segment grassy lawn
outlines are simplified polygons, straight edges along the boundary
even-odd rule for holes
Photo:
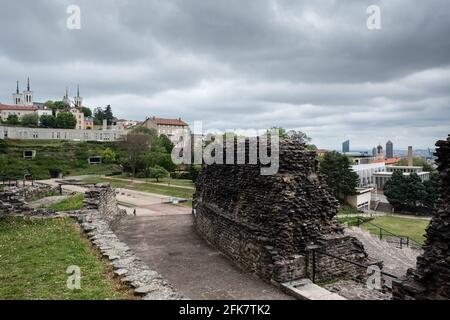
[[[348,205],[342,205],[341,203],[339,210],[338,215],[357,214],[359,214],[359,211],[355,208]]]
[[[111,271],[108,266],[99,256],[82,236],[74,221],[68,218],[62,219],[39,219],[5,218],[0,220],[0,299],[119,299],[131,299],[132,295],[129,290],[123,287],[111,277]],[[69,290],[66,284],[69,275],[65,272],[70,265],[75,265],[81,268],[81,289]]]
[[[342,224],[346,223],[349,226],[358,226],[363,223],[366,222],[374,220],[372,219],[374,218],[366,217],[356,217],[358,216],[352,217],[354,216],[348,217],[342,216],[338,216],[337,218],[339,223]]]
[[[59,212],[60,211],[65,211],[78,210],[82,209],[83,206],[84,194],[79,194],[75,195],[63,200],[60,202],[46,206],[46,208],[48,208]]]
[[[139,181],[145,182],[158,183],[164,185],[168,185],[166,184],[170,183],[170,185],[186,187],[190,187],[194,188],[196,186],[195,185],[192,180],[186,179],[171,179],[167,178],[159,179],[159,182],[155,181],[157,180],[153,178],[134,178],[127,176],[112,176],[111,178],[117,177],[117,178],[134,180]]]
[[[150,183],[132,183],[121,180],[113,179],[96,178],[89,178],[83,181],[89,183],[104,183],[102,182],[110,183],[112,187],[117,188],[125,188],[140,191],[170,196],[184,198],[191,198],[194,191],[189,189],[172,186],[158,185]]]
[[[135,190],[153,193],[176,197],[185,198],[192,198],[194,191],[189,189],[184,188],[180,188],[172,186],[168,186],[151,184],[136,184],[134,188]]]
[[[423,244],[425,239],[424,234],[425,234],[425,230],[429,223],[428,220],[409,218],[398,217],[388,216],[384,216],[380,217],[376,217],[370,222],[383,228],[397,235],[402,236],[408,237],[421,244]],[[379,229],[367,223],[361,225],[361,227],[367,230],[376,235],[379,235]]]

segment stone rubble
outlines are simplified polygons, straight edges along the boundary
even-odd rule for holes
[[[20,216],[27,216],[44,217],[57,216],[58,214],[51,210],[40,208],[35,208],[28,203],[30,201],[37,197],[54,192],[57,188],[35,183],[34,185],[18,186],[4,187],[4,191],[0,189],[0,217],[9,215]]]
[[[415,269],[409,269],[407,275],[398,281],[393,281],[393,295],[394,299],[437,300],[446,300],[450,299],[450,134],[447,139],[436,142],[437,150],[436,152],[439,175],[439,191],[440,197],[438,203],[437,209],[426,231],[426,240],[424,248],[424,253],[417,258],[417,264]]]
[[[366,284],[358,282],[351,280],[342,280],[332,284],[328,284],[323,286],[324,288],[341,296],[349,300],[392,300],[392,294],[388,291],[384,291],[373,289],[368,288]]]

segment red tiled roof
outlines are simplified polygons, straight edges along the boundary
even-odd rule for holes
[[[383,163],[383,161],[386,165],[395,164],[401,161],[401,158],[389,158],[385,159],[377,159],[372,161],[372,163]]]
[[[24,106],[10,105],[0,104],[0,110],[6,110],[23,111],[33,111],[37,110],[37,108],[33,106]]]
[[[152,117],[151,118],[147,119],[152,121],[158,125],[163,125],[182,126],[187,126],[189,125],[185,122],[180,119],[182,118],[176,119],[168,119]]]

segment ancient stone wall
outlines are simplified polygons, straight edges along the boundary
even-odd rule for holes
[[[437,163],[440,174],[439,179],[439,188],[440,198],[438,202],[438,209],[435,213],[427,229],[426,236],[426,241],[423,254],[417,258],[417,262],[416,269],[410,269],[405,277],[400,280],[393,283],[393,295],[394,299],[450,299],[450,164],[450,134],[447,140],[436,142],[438,148],[436,154],[438,158]]]
[[[244,269],[257,274],[267,281],[283,282],[310,276],[308,265],[312,261],[307,253],[311,244],[319,245],[320,250],[361,263],[366,262],[366,255],[362,246],[357,239],[344,236],[342,229],[334,218],[338,211],[338,201],[331,195],[324,181],[318,174],[316,154],[307,150],[305,145],[289,140],[280,142],[279,172],[273,175],[261,175],[261,164],[222,164],[204,165],[196,184],[196,192],[194,196],[193,211],[196,229],[207,241],[230,257],[236,264]],[[320,269],[316,279],[324,280],[340,276],[361,276],[365,271],[335,259],[321,255],[316,257],[316,262]],[[248,142],[246,149],[248,155]]]
[[[115,191],[111,187],[109,183],[100,183],[90,188],[85,192],[84,199],[84,209],[89,210],[97,210],[104,220],[107,221],[112,229],[119,222],[121,218],[127,214],[125,210],[119,208],[117,203]]]
[[[43,215],[50,214],[52,210],[44,209],[35,209],[29,206],[27,202],[33,199],[50,194],[56,191],[56,188],[47,185],[39,184],[34,184],[33,186],[29,185],[23,187],[21,186],[2,186],[5,188],[0,191],[0,216],[9,214],[20,215]]]

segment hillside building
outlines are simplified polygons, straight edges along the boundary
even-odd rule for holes
[[[164,134],[175,144],[179,143],[183,138],[183,136],[190,135],[190,130],[189,125],[180,118],[176,119],[171,119],[157,118],[155,116],[147,118],[144,122],[143,126],[150,129],[155,129],[159,135]]]

